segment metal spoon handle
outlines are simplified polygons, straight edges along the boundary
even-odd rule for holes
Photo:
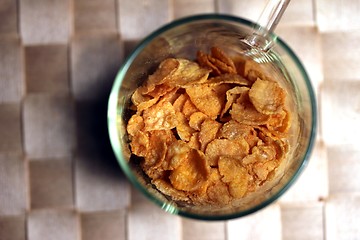
[[[285,10],[290,2],[290,0],[269,0],[266,5],[259,18],[257,22],[258,26],[254,28],[254,31],[252,35],[248,37],[247,42],[253,46],[255,46],[265,51],[267,51],[271,46],[274,40],[270,37],[272,32],[273,32],[280,20]]]
[[[269,32],[273,32],[280,20],[285,10],[290,2],[290,0],[269,0],[258,20],[258,24],[268,31]]]

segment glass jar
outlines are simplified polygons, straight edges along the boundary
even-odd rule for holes
[[[272,47],[266,52],[248,45],[244,39],[248,39],[251,35],[256,24],[240,18],[226,15],[208,14],[210,15],[198,15],[178,20],[166,25],[154,32],[142,41],[124,63],[116,78],[110,95],[108,107],[108,126],[111,143],[119,164],[130,181],[151,200],[168,212],[197,219],[210,220],[225,220],[243,216],[254,212],[270,204],[282,195],[294,182],[307,164],[315,139],[317,117],[316,103],[313,89],[308,76],[302,64],[290,48],[279,38],[271,33],[269,41],[273,41]],[[277,174],[273,180],[263,186],[258,190],[235,202],[226,206],[220,207],[179,203],[164,195],[155,188],[144,174],[136,160],[131,159],[128,137],[126,131],[126,122],[130,118],[128,110],[131,95],[159,65],[163,60],[169,57],[196,59],[196,54],[199,49],[207,53],[212,46],[218,46],[230,55],[245,55],[259,63],[264,71],[279,81],[288,93],[288,104],[292,113],[292,124],[290,144],[290,150],[284,162],[277,170]]]

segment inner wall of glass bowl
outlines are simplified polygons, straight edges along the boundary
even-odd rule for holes
[[[227,206],[220,208],[194,206],[183,203],[175,203],[155,190],[144,175],[138,165],[130,163],[135,180],[141,191],[163,207],[174,213],[194,214],[200,216],[221,216],[235,214],[242,215],[262,207],[275,200],[293,179],[303,162],[304,157],[307,151],[312,124],[311,103],[308,87],[305,83],[304,76],[297,64],[283,47],[276,44],[270,53],[272,61],[263,65],[264,69],[270,72],[274,78],[281,79],[281,83],[289,93],[295,93],[295,97],[289,99],[289,104],[297,114],[293,114],[293,125],[299,123],[302,127],[293,129],[294,136],[291,149],[291,156],[285,164],[281,166],[285,174],[277,175],[274,181],[265,185],[261,190],[251,194],[243,199],[236,202],[234,206]],[[250,26],[218,20],[203,20],[178,26],[146,40],[136,51],[131,63],[126,70],[119,92],[119,104],[122,109],[119,113],[121,117],[119,121],[119,135],[121,139],[122,148],[125,154],[125,158],[129,157],[129,149],[124,126],[129,118],[126,108],[133,91],[145,81],[148,75],[154,72],[160,62],[169,57],[195,59],[197,50],[208,52],[212,46],[218,46],[232,55],[243,54],[244,46],[240,40],[252,32]]]

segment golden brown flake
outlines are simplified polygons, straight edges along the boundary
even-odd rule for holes
[[[289,150],[288,138],[292,117],[285,103],[286,93],[277,82],[267,75],[259,64],[241,56],[229,57],[220,48],[212,47],[210,54],[199,51],[197,55],[197,62],[184,59],[169,58],[164,60],[157,69],[131,96],[132,105],[130,109],[136,112],[127,122],[127,130],[131,152],[142,159],[141,166],[153,185],[161,192],[175,201],[187,202],[196,205],[208,204],[216,206],[223,206],[242,198],[255,191],[272,178]]]

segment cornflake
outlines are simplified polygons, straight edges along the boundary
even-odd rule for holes
[[[287,140],[291,126],[291,113],[286,105],[287,92],[256,63],[241,56],[229,56],[220,48],[212,47],[209,54],[198,50],[196,60],[169,58],[160,63],[158,69],[132,94],[130,110],[135,111],[126,124],[131,152],[142,160],[140,166],[155,188],[173,200],[198,205],[224,206],[234,201],[245,197],[272,179],[289,150],[289,144]]]

